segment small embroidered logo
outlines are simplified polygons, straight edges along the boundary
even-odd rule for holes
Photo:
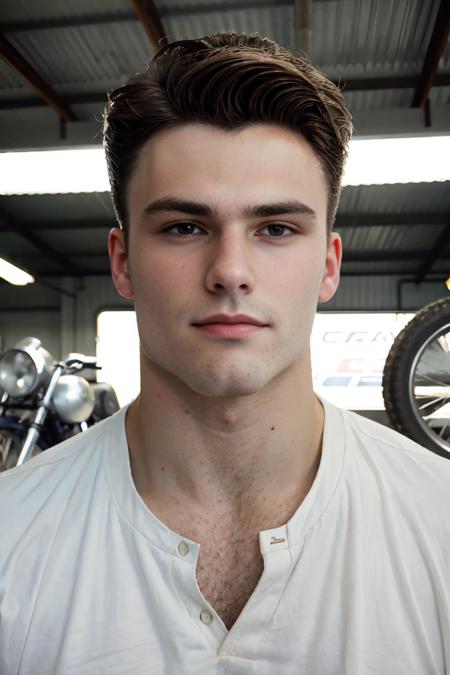
[[[273,544],[277,544],[282,543],[286,541],[285,538],[277,538],[273,536],[272,535],[270,542],[271,546]]]

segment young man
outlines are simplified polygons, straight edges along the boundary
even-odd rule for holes
[[[110,419],[0,478],[0,672],[5,675],[75,674],[174,674],[443,675],[450,670],[450,525],[450,463],[397,434],[318,399],[312,390],[309,338],[317,303],[331,299],[338,285],[341,250],[340,236],[332,232],[351,121],[340,92],[310,65],[260,36],[224,34],[167,45],[146,72],[110,95],[105,117],[105,142],[113,199],[121,227],[111,231],[109,245],[113,282],[121,295],[135,302],[141,346],[141,393],[134,403]]]

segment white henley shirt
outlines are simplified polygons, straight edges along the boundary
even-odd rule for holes
[[[325,422],[321,462],[312,488],[291,519],[283,527],[259,532],[264,571],[256,588],[230,632],[199,591],[195,574],[200,545],[173,532],[152,514],[137,493],[131,475],[125,429],[125,410],[17,468],[0,475],[0,675],[448,675],[450,671],[450,462],[382,426],[324,402]]]

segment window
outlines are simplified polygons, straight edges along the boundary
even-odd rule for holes
[[[139,342],[135,312],[128,310],[123,311],[105,311],[100,313],[97,318],[97,361],[101,369],[98,375],[98,380],[108,382],[114,387],[121,406],[126,404],[136,397],[139,391]]]

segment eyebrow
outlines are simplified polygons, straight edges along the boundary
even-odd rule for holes
[[[163,212],[171,212],[175,211],[196,216],[217,217],[218,213],[216,209],[205,203],[198,202],[172,197],[165,197],[154,201],[147,205],[143,213],[147,215]],[[243,215],[248,218],[255,217],[269,217],[284,214],[288,214],[305,215],[312,218],[316,218],[316,213],[311,207],[297,200],[283,201],[245,207],[243,210]]]

